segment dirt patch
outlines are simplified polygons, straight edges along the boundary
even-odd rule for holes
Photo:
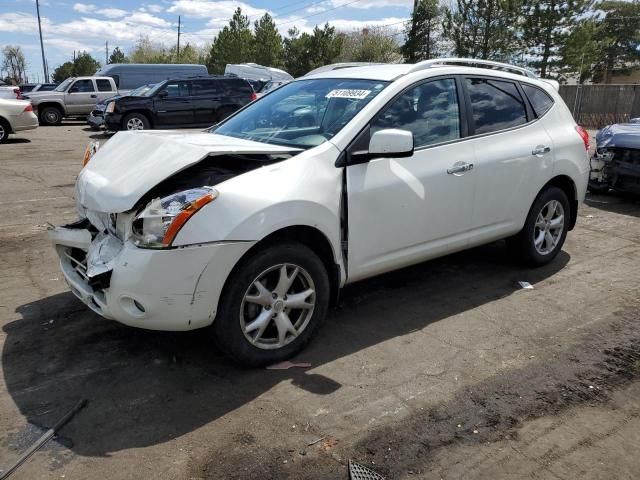
[[[534,359],[527,368],[512,370],[483,382],[462,388],[450,402],[416,409],[404,420],[379,429],[366,430],[352,438],[323,442],[306,450],[304,454],[273,450],[233,454],[233,448],[221,455],[213,455],[211,460],[190,472],[196,478],[218,478],[219,472],[225,472],[225,478],[302,479],[346,479],[347,462],[350,458],[392,479],[407,475],[423,475],[429,472],[431,459],[443,449],[467,445],[477,445],[506,440],[518,442],[518,428],[528,421],[542,417],[555,416],[576,405],[602,405],[608,403],[614,390],[637,380],[640,376],[640,314],[637,308],[629,308],[617,313],[618,319],[603,330],[583,332],[584,344],[567,351],[560,345],[548,352],[547,358]]]

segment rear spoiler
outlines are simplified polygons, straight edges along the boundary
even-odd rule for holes
[[[559,91],[559,87],[560,85],[558,81],[551,79],[542,79],[542,78],[538,80],[540,80],[549,84],[557,91]]]

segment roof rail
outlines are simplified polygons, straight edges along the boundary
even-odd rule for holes
[[[410,69],[408,73],[418,71],[436,66],[453,65],[466,65],[476,67],[487,68],[506,71],[510,71],[531,78],[538,78],[536,74],[530,70],[525,68],[504,63],[487,60],[460,58],[440,58],[436,59],[427,60],[416,63],[412,69]]]

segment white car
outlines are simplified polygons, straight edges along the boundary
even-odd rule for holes
[[[32,105],[28,101],[20,100],[12,100],[0,99],[0,143],[6,142],[10,134],[26,130],[34,129],[38,127],[38,120],[33,111]]]
[[[18,99],[22,99],[22,96],[19,87],[13,86],[2,85],[0,88],[0,99],[10,99],[14,100]]]
[[[334,70],[292,81],[239,111],[206,133],[151,131],[118,133],[93,155],[77,179],[76,197],[80,220],[51,231],[65,277],[73,293],[100,315],[135,327],[163,330],[209,329],[220,348],[237,361],[247,365],[263,365],[290,357],[308,342],[345,284],[506,237],[514,257],[533,268],[550,262],[561,249],[568,231],[575,225],[578,207],[584,198],[589,171],[587,132],[577,125],[554,87],[515,67],[489,62],[490,69],[470,67],[458,59],[405,65],[381,65]]]

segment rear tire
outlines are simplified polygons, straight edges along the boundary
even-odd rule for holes
[[[123,123],[123,129],[131,131],[138,130],[146,130],[150,129],[150,123],[146,116],[142,114],[138,113],[131,113],[124,118]]]
[[[61,110],[56,107],[45,107],[40,111],[39,116],[40,123],[45,126],[56,126],[61,124],[63,116]]]
[[[530,267],[537,267],[545,265],[552,261],[562,248],[571,222],[571,213],[568,199],[564,191],[557,187],[551,186],[541,192],[532,205],[523,228],[517,235],[507,239],[507,246],[512,257],[519,264]]]
[[[5,120],[1,119],[0,120],[0,143],[4,143],[8,140],[9,134],[11,129],[9,125]]]
[[[304,245],[292,242],[269,245],[244,260],[229,277],[219,303],[217,315],[211,329],[215,342],[222,351],[238,363],[252,367],[268,365],[288,359],[306,346],[327,314],[330,296],[330,286],[327,272],[323,263],[313,251]]]

